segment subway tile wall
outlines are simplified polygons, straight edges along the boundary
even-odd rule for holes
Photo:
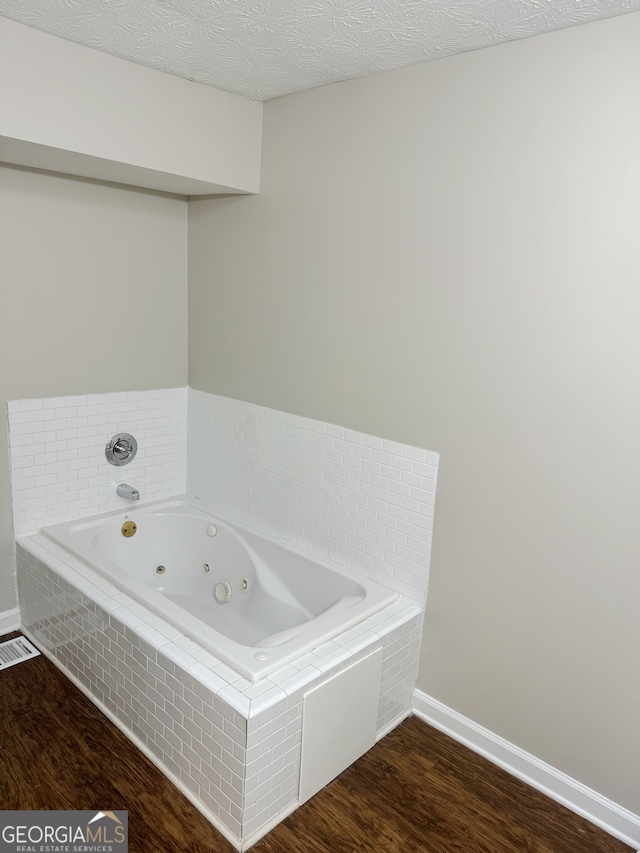
[[[92,515],[126,506],[128,502],[115,494],[116,484],[125,481],[136,487],[145,501],[168,497],[186,492],[187,424],[187,388],[178,388],[12,401],[8,403],[8,414],[14,526],[16,536],[29,535],[39,527]],[[126,466],[115,467],[107,462],[104,452],[108,440],[117,432],[130,432],[138,441],[138,451],[135,459]]]
[[[12,401],[8,406],[14,525],[16,536],[32,535],[38,527],[93,515],[127,505],[114,491],[118,482],[125,481],[137,487],[144,502],[188,492],[214,505],[220,513],[276,535],[323,555],[392,589],[424,608],[428,582],[438,454],[321,422],[186,388]],[[138,456],[126,467],[114,467],[105,460],[104,447],[111,436],[120,431],[131,432],[138,441]]]
[[[201,809],[232,840],[240,837],[243,788],[242,767],[245,761],[246,723],[238,714],[169,657],[153,647],[138,630],[134,614],[124,617],[125,603],[103,589],[99,605],[92,596],[92,573],[85,575],[80,562],[47,553],[46,549],[26,540],[17,549],[19,587],[24,631],[106,710],[114,716],[173,777],[196,798]],[[213,738],[214,729],[221,735]]]
[[[383,673],[377,729],[381,737],[409,712],[417,672],[423,608],[426,596],[438,457],[435,453],[186,388],[13,401],[8,408],[14,519],[23,628],[108,713],[140,744],[239,850],[298,805],[303,693],[379,645],[383,648]],[[252,685],[139,603],[127,597],[90,568],[36,532],[39,527],[93,515],[127,505],[114,491],[123,479],[140,490],[143,502],[188,492],[210,503],[223,514],[318,552],[403,594],[392,605],[257,683]],[[113,433],[134,433],[139,445],[137,458],[125,468],[108,465],[103,447]]]
[[[396,591],[422,607],[426,603],[438,458],[436,453],[248,403],[189,389],[188,492],[214,505],[220,513],[286,538],[324,555]]]
[[[254,840],[297,806],[302,734],[302,702],[305,691],[359,659],[375,646],[383,649],[382,681],[378,713],[378,733],[380,737],[409,712],[418,663],[422,614],[419,608],[400,600],[257,684],[246,682],[174,628],[117,589],[98,573],[42,536],[25,537],[18,545],[18,578],[24,630],[138,742],[239,850],[247,840]]]

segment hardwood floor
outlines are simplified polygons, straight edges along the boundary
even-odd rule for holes
[[[631,849],[414,717],[405,721],[339,777],[251,848],[256,853],[548,853],[628,853]],[[43,655],[0,672],[0,809],[127,809],[129,813],[129,853],[232,853],[233,848],[127,739]]]

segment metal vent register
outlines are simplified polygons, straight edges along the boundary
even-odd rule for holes
[[[19,637],[0,643],[0,671],[28,659],[38,656],[40,653],[25,637]]]

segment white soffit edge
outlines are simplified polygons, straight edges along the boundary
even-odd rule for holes
[[[223,90],[262,100],[346,79],[360,77],[540,33],[640,10],[640,0],[205,0],[0,0],[0,15],[63,38],[160,70]]]

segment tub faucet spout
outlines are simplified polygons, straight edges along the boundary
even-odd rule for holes
[[[131,486],[124,483],[120,483],[117,487],[116,491],[118,495],[124,498],[128,499],[132,501],[136,501],[140,499],[140,495],[138,490]]]

